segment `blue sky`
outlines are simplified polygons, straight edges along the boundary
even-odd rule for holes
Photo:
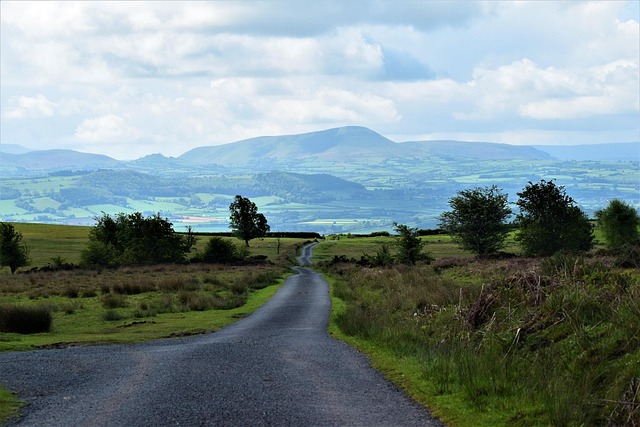
[[[0,143],[17,143],[34,149],[65,148],[105,154],[121,159],[130,159],[157,152],[174,157],[196,146],[222,144],[256,136],[300,133],[347,125],[366,126],[394,140],[454,139],[522,144],[566,144],[640,141],[640,2],[468,1],[320,1],[314,0],[183,2],[28,2],[1,1],[0,60]]]

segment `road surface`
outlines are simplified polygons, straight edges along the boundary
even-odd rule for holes
[[[212,334],[131,345],[101,346],[0,354],[0,384],[28,402],[19,419],[10,420],[9,425],[40,426],[163,426],[167,425],[264,426],[327,426],[331,425],[368,426],[410,425],[433,426],[442,424],[430,417],[429,413],[393,386],[371,367],[365,357],[347,345],[330,337],[326,332],[330,309],[329,287],[319,274],[306,267],[297,267],[298,274],[290,277],[276,295],[251,316]],[[299,259],[300,265],[309,265],[312,247],[306,247]]]

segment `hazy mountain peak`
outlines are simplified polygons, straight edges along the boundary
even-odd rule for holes
[[[21,145],[15,144],[9,144],[3,143],[1,144],[0,145],[0,153],[13,154],[22,154],[27,153],[34,150],[28,148]]]

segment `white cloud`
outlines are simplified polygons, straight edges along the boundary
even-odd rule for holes
[[[75,132],[75,137],[79,140],[85,142],[99,143],[118,142],[122,142],[136,138],[137,132],[127,124],[123,118],[116,115],[108,115],[84,120],[77,128]]]
[[[18,2],[1,0],[0,93],[2,139],[31,146],[51,144],[88,144],[107,153],[122,140],[137,144],[138,150],[151,149],[175,155],[197,145],[216,144],[259,135],[303,132],[350,124],[363,125],[388,135],[488,135],[522,138],[544,135],[545,141],[566,139],[562,132],[573,127],[589,127],[591,134],[605,138],[606,132],[620,140],[640,138],[639,111],[640,24],[625,2],[438,2],[361,0],[320,2],[309,0],[290,2],[252,1],[216,2]],[[20,140],[42,134],[57,135],[40,141]],[[140,141],[152,141],[155,146],[143,146]]]
[[[35,118],[44,117],[49,117],[53,116],[58,106],[41,94],[39,94],[34,97],[22,96],[13,98],[9,101],[10,105],[8,109],[4,114],[4,117],[11,119]]]

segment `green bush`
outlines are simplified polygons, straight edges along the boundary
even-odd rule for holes
[[[228,264],[239,261],[243,258],[243,252],[239,250],[235,244],[231,241],[218,236],[213,236],[207,243],[201,257],[203,262],[212,263]]]
[[[124,319],[125,317],[116,311],[117,310],[110,309],[104,312],[102,316],[102,319],[106,321],[116,321]]]
[[[117,294],[107,294],[102,297],[102,304],[104,308],[111,309],[125,307],[127,306],[127,301],[125,297],[121,295]]]
[[[0,307],[0,332],[4,332],[25,334],[29,334],[47,332],[51,329],[52,323],[52,312],[50,307],[45,305],[28,305],[2,304]]]

